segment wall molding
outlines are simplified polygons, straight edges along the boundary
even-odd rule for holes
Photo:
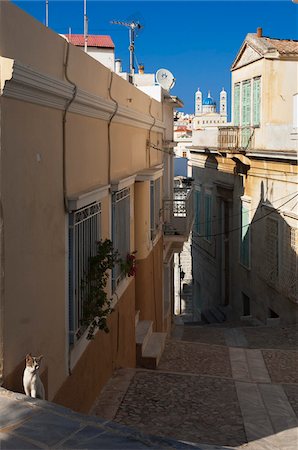
[[[55,78],[37,71],[31,67],[27,66],[15,61],[13,65],[13,70],[11,79],[6,81],[3,91],[3,96],[5,97],[28,102],[55,109],[64,110],[68,101],[72,98],[73,92],[73,86],[67,82]],[[108,121],[111,117],[115,109],[115,103],[112,101],[86,91],[82,89],[78,89],[74,102],[70,106],[69,111],[78,114]],[[115,122],[150,130],[155,120],[150,116],[139,111],[134,110],[120,104],[113,120]],[[160,120],[156,119],[152,130],[162,132],[165,128],[165,124]]]

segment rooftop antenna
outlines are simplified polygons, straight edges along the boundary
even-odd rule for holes
[[[45,7],[45,24],[47,28],[48,26],[49,20],[48,22],[49,16],[49,0],[46,0]]]
[[[129,28],[129,51],[130,55],[129,62],[129,73],[134,76],[135,70],[134,64],[135,56],[134,52],[135,48],[135,38],[138,31],[144,27],[138,22],[140,21],[135,21],[135,20],[128,22],[114,20],[110,22],[110,23],[124,26]]]
[[[87,0],[84,0],[84,50],[87,54],[88,36],[88,25],[87,8]]]

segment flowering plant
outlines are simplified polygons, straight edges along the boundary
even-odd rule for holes
[[[135,257],[136,251],[135,251],[131,253],[128,253],[125,261],[122,260],[121,263],[121,269],[125,275],[126,275],[129,277],[135,276],[137,268],[136,267],[136,255]]]

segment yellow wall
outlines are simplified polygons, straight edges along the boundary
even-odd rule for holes
[[[132,281],[120,299],[110,320],[111,331],[109,335],[97,334],[95,341],[89,344],[74,368],[72,377],[68,377],[68,217],[64,209],[63,186],[63,109],[37,104],[36,98],[26,100],[12,98],[11,91],[18,96],[13,61],[35,70],[36,74],[50,76],[55,85],[55,80],[65,81],[64,64],[67,44],[65,40],[46,28],[9,2],[0,2],[0,55],[8,59],[0,59],[3,90],[0,100],[1,116],[1,164],[2,168],[1,187],[3,202],[5,251],[3,255],[5,280],[5,293],[4,298],[5,320],[3,340],[4,348],[4,377],[7,387],[19,386],[20,369],[26,353],[44,354],[48,398],[83,411],[89,410],[91,400],[99,391],[115,367],[135,365],[134,319],[135,311],[135,285]],[[108,89],[110,85],[112,95],[129,117],[129,110],[137,116],[124,123],[116,116],[110,126],[110,147],[108,140],[108,119],[92,117],[83,113],[67,112],[65,128],[65,168],[67,197],[136,174],[146,168],[163,162],[163,153],[148,147],[147,140],[161,148],[164,129],[151,129],[151,124],[139,125],[138,114],[152,122],[163,120],[163,106],[115,74],[111,84],[111,72],[79,49],[70,46],[68,75],[81,92],[107,100],[115,107],[115,102],[110,99]],[[162,239],[150,255],[146,252],[147,238],[139,228],[149,224],[149,200],[145,205],[148,211],[134,208],[135,200],[148,195],[148,182],[141,193],[141,185],[131,186],[131,251],[139,249],[140,268],[147,258],[153,258],[156,271],[148,286],[153,292],[140,302],[154,302],[156,314],[155,322],[157,329],[162,329]],[[111,192],[101,202],[102,238],[111,237]],[[152,317],[152,306],[144,305],[145,311]],[[146,279],[146,271],[140,269],[140,279]],[[110,181],[108,172],[109,151],[111,160]],[[75,391],[78,400],[72,398]],[[4,85],[3,77],[8,80]]]

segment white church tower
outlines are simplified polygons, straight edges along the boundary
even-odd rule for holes
[[[198,89],[195,94],[195,115],[201,114],[202,112],[202,93],[199,88]]]
[[[226,117],[227,115],[227,94],[223,87],[222,90],[220,93],[220,115]]]

